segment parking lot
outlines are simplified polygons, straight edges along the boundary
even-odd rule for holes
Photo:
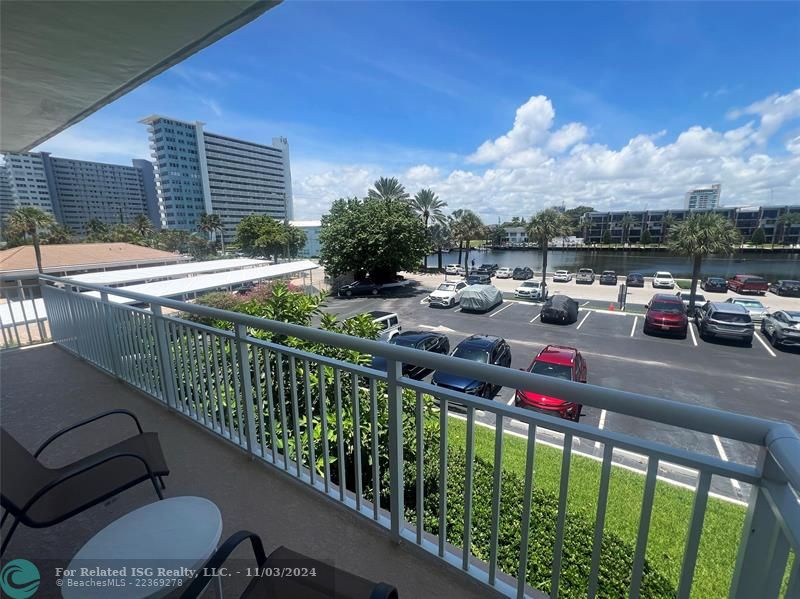
[[[339,314],[341,318],[376,309],[397,312],[404,331],[414,330],[442,332],[448,335],[452,348],[471,334],[490,334],[504,337],[512,348],[512,368],[526,368],[537,353],[547,344],[560,344],[577,348],[584,354],[588,365],[588,382],[597,385],[779,420],[800,426],[795,404],[800,397],[800,378],[796,372],[800,362],[800,351],[772,349],[758,331],[751,347],[731,342],[701,340],[693,322],[686,339],[644,335],[642,314],[597,309],[597,301],[582,300],[577,322],[567,325],[542,324],[539,319],[540,303],[509,300],[486,314],[465,313],[457,307],[449,309],[430,308],[424,300],[429,289],[419,286],[400,297],[334,298],[328,299],[326,311]],[[742,443],[603,411],[585,405],[580,422],[732,460],[753,463],[755,449]],[[712,487],[717,494],[743,499],[747,491],[726,480],[715,480]],[[664,466],[660,475],[690,485],[695,477],[681,468]],[[618,462],[639,469],[646,463],[642,458],[620,452],[614,454]],[[602,449],[593,442],[576,441],[575,449],[594,456],[601,456]],[[513,404],[515,390],[503,387],[494,400]],[[541,430],[542,441],[560,443],[560,434]],[[489,426],[494,422],[493,414],[483,414],[479,419]],[[522,424],[511,422],[507,428],[525,430]]]

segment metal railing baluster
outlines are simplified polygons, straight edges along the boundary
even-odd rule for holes
[[[690,595],[703,525],[711,479],[710,473],[704,471],[699,474],[698,484],[695,495],[690,523],[685,546],[677,595],[678,599],[688,599]]]
[[[517,599],[522,599],[525,594],[525,589],[527,582],[527,572],[532,505],[532,496],[534,484],[534,467],[536,438],[536,427],[529,424],[528,431],[523,502],[522,509],[520,559],[517,575]]]
[[[606,443],[604,449],[595,525],[592,553],[590,574],[588,586],[587,597],[592,599],[596,596],[598,587],[600,556],[604,526],[610,475],[613,447],[610,443]]]
[[[659,461],[655,456],[649,456],[642,506],[633,563],[631,584],[629,598],[635,599],[639,597],[643,573],[644,563],[655,491]]]
[[[553,564],[551,580],[551,599],[557,599],[559,592],[566,514],[566,508],[568,496],[572,449],[572,443],[573,437],[570,432],[564,435],[563,444],[559,492],[558,513],[553,558]]]

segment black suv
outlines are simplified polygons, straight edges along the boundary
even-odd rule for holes
[[[700,285],[702,290],[709,292],[716,292],[727,293],[728,288],[727,285],[727,281],[721,277],[710,276],[701,281]]]
[[[604,285],[617,285],[617,275],[615,271],[610,270],[606,270],[602,272],[599,278],[599,284]]]
[[[471,274],[466,277],[466,281],[468,285],[491,285],[491,278],[488,274],[476,272]]]
[[[769,285],[769,291],[776,295],[783,296],[800,297],[800,281],[796,280],[779,280]]]
[[[533,270],[529,267],[515,267],[511,277],[515,280],[527,280],[532,278],[534,274]]]
[[[478,270],[483,270],[488,271],[493,277],[499,267],[498,264],[492,264],[484,263],[486,264],[481,264]]]
[[[643,288],[645,283],[643,275],[640,273],[635,272],[633,273],[629,273],[626,278],[626,285],[629,287],[639,287]]]

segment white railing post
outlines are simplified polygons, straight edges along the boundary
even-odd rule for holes
[[[75,294],[71,287],[66,287],[67,309],[69,313],[70,324],[69,329],[74,345],[74,350],[80,357],[85,358],[84,351],[82,351],[82,346],[83,344],[80,340],[80,328],[77,316],[78,312],[77,308],[75,306],[76,299]]]
[[[785,540],[781,539],[783,533],[764,489],[759,486],[753,486],[745,519],[729,595],[730,599],[749,599],[755,597],[769,599],[770,595],[766,594],[768,588],[773,588],[775,574],[773,562],[776,558],[776,552],[781,552],[781,547],[785,546]],[[765,457],[762,478],[783,478],[773,460]],[[783,566],[784,570],[786,562],[784,555]],[[778,574],[782,578],[783,570]],[[778,596],[775,592],[771,596]]]
[[[388,359],[387,363],[388,385],[388,408],[389,466],[391,533],[392,538],[395,542],[399,542],[401,538],[401,532],[404,522],[404,502],[403,495],[404,491],[403,472],[403,404],[402,389],[398,383],[398,379],[402,377],[402,363],[395,360]]]
[[[159,366],[159,372],[161,380],[161,387],[164,400],[170,408],[176,409],[176,401],[177,393],[175,375],[175,369],[173,368],[172,357],[167,329],[161,306],[157,304],[151,304],[150,307],[153,317],[154,331],[156,339],[156,349]]]
[[[257,445],[256,428],[254,414],[253,394],[251,378],[251,367],[249,357],[249,348],[246,340],[247,334],[247,327],[242,324],[236,324],[235,329],[241,392],[241,397],[237,398],[239,411],[244,410],[245,418],[247,449],[250,454],[257,453]],[[288,460],[288,449],[284,446],[284,460]],[[241,441],[242,431],[239,430],[239,437]],[[279,401],[285,401],[282,396]],[[276,356],[280,360],[282,356]]]
[[[101,292],[101,308],[103,316],[103,324],[106,335],[109,341],[109,345],[111,353],[111,360],[112,370],[117,379],[120,379],[122,370],[121,365],[121,352],[117,334],[113,325],[112,307],[109,304],[107,292]]]

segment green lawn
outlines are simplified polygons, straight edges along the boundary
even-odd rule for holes
[[[705,599],[727,596],[745,512],[744,507],[709,497],[692,592],[692,596]],[[654,566],[677,586],[694,496],[691,491],[658,480],[647,547],[647,557]],[[614,466],[611,475],[605,529],[614,532],[635,547],[645,476]],[[568,510],[581,510],[595,517],[600,475],[600,462],[573,454],[570,472]],[[536,444],[534,485],[555,493],[559,492],[562,450],[541,444]],[[504,437],[503,468],[515,471],[523,477],[526,457],[526,440],[507,433]],[[475,454],[493,464],[494,458],[495,430],[482,426],[475,426]],[[467,422],[450,416],[448,436],[451,444],[464,447]]]

